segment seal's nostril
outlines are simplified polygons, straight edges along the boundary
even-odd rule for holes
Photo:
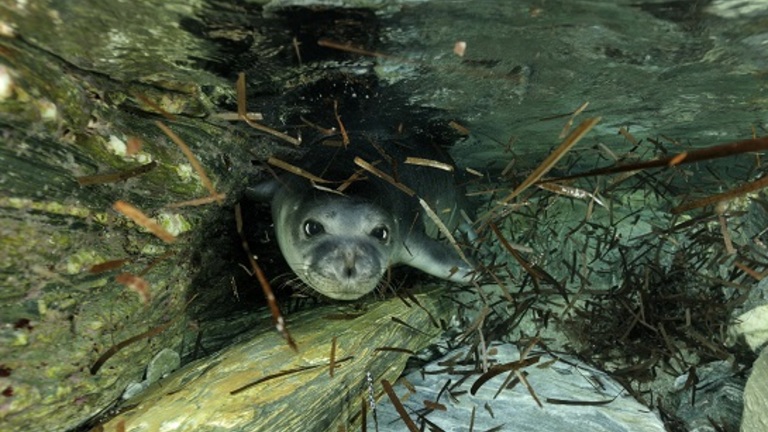
[[[350,278],[354,276],[355,274],[355,270],[354,266],[346,266],[345,269],[345,276],[348,278]]]

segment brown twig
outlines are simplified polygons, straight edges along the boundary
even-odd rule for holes
[[[120,259],[112,260],[93,265],[89,268],[89,272],[94,274],[108,271],[119,268],[129,261],[129,259]]]
[[[284,338],[293,351],[298,352],[298,346],[291,336],[286,326],[285,321],[281,313],[272,289],[264,273],[254,258],[244,234],[243,229],[243,221],[239,203],[235,205],[235,214],[237,231],[241,238],[243,248],[248,258],[253,273],[259,282],[266,298],[271,312],[274,324],[277,330]]]
[[[153,161],[136,167],[121,171],[103,174],[99,174],[88,176],[82,176],[75,178],[80,186],[84,186],[96,184],[115,183],[126,180],[130,178],[135,177],[148,172],[157,167],[157,161]]]
[[[151,232],[154,235],[167,243],[173,243],[176,239],[176,237],[143,213],[143,212],[134,206],[124,201],[118,200],[113,205],[113,209],[117,211]]]
[[[149,303],[151,299],[151,295],[148,282],[141,277],[128,273],[121,273],[115,277],[115,281],[123,285],[137,293],[141,301],[145,305]]]
[[[522,192],[541,178],[545,174],[577,143],[601,120],[599,116],[594,118],[590,118],[581,123],[560,145],[557,149],[550,154],[518,187],[501,201],[503,203],[508,203]]]
[[[408,414],[401,402],[397,396],[388,380],[382,378],[381,382],[384,390],[398,413],[410,432],[419,432],[419,428],[415,424]]]
[[[143,339],[152,337],[166,330],[170,326],[171,322],[167,322],[167,323],[160,325],[138,335],[134,336],[116,344],[103,353],[95,363],[91,366],[90,371],[91,375],[95,375],[107,360],[126,346]]]
[[[268,164],[305,178],[315,183],[333,183],[332,181],[326,180],[313,174],[308,172],[303,169],[273,157],[270,157],[267,161]]]
[[[338,101],[334,99],[334,115],[336,120],[339,127],[340,132],[342,136],[342,145],[346,148],[350,143],[350,139],[348,135],[345,127],[338,112]]]
[[[370,173],[388,182],[408,195],[412,197],[416,195],[414,190],[403,184],[397,181],[391,176],[376,168],[371,164],[367,162],[359,157],[354,157],[354,163]]]
[[[692,151],[680,153],[669,157],[647,161],[595,169],[582,173],[561,177],[542,180],[538,183],[552,182],[594,176],[611,174],[669,166],[674,166],[718,158],[744,153],[768,150],[768,137],[743,140]]]
[[[179,147],[198,175],[205,188],[208,189],[210,196],[220,196],[200,163],[192,151],[180,137],[173,132],[170,128],[160,121],[156,121],[155,124]],[[218,199],[219,204],[223,204],[223,199]]]
[[[413,165],[424,166],[438,169],[450,172],[454,172],[454,166],[450,164],[441,162],[434,160],[416,157],[407,157],[403,163]]]
[[[219,201],[223,200],[227,195],[223,193],[218,193],[220,194],[190,200],[168,204],[164,207],[169,208],[178,208],[190,206],[198,206],[207,204],[211,203],[215,201]]]
[[[673,208],[669,211],[673,214],[677,214],[723,201],[733,199],[751,192],[753,192],[763,188],[768,187],[768,175],[767,175],[759,179],[745,184],[725,192],[689,202]]]
[[[240,119],[249,126],[255,129],[272,135],[285,141],[297,146],[301,144],[299,140],[276,130],[252,121],[248,116],[246,109],[247,102],[246,87],[245,74],[240,71],[236,85],[237,97],[238,115]]]

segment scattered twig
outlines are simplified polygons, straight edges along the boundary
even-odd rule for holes
[[[354,163],[370,173],[388,182],[405,193],[410,196],[416,196],[415,191],[407,186],[397,181],[392,177],[384,172],[378,169],[371,164],[367,162],[359,157],[354,157]]]
[[[227,121],[241,121],[244,115],[249,121],[262,121],[264,118],[262,114],[257,112],[248,112],[244,114],[240,114],[236,112],[222,112],[212,114],[211,117],[222,120]]]
[[[410,417],[401,402],[397,396],[388,380],[382,378],[381,382],[384,390],[398,413],[410,432],[419,432],[419,429]]]
[[[465,136],[469,136],[470,134],[470,130],[464,126],[455,121],[450,121],[448,124],[451,128],[455,130],[459,135]]]
[[[563,185],[555,183],[539,183],[536,187],[561,195],[579,199],[586,199],[596,203],[606,208],[608,207],[596,196],[594,194],[578,188]]]
[[[246,89],[245,74],[240,71],[236,85],[237,97],[238,115],[240,119],[249,126],[260,131],[270,134],[285,141],[297,146],[301,143],[299,140],[276,130],[252,121],[248,116],[246,109],[247,102],[246,95]]]
[[[219,201],[223,200],[227,195],[223,193],[218,193],[220,194],[200,198],[179,202],[168,204],[164,207],[169,208],[178,208],[190,206],[198,206],[207,204],[211,203],[215,201]]]
[[[156,121],[155,124],[179,147],[198,175],[205,188],[208,189],[210,196],[220,196],[200,163],[192,151],[180,137],[173,132],[170,128],[160,121]],[[223,198],[217,200],[221,205],[223,202]]]
[[[582,173],[561,177],[542,180],[538,183],[553,182],[600,175],[620,173],[624,172],[669,166],[674,166],[718,158],[744,153],[768,150],[768,137],[743,140],[715,146],[707,148],[685,152],[664,158],[628,164],[595,169]]]
[[[588,106],[589,102],[585,102],[572,113],[569,119],[564,126],[559,135],[558,138],[561,139],[565,138],[568,132],[572,126],[576,117],[582,113]]]
[[[508,203],[522,192],[541,178],[545,174],[577,143],[600,121],[600,117],[596,117],[587,119],[583,122],[563,141],[558,148],[549,155],[529,177],[524,180],[516,189],[501,201],[503,203]]]
[[[261,286],[268,303],[276,329],[283,337],[291,348],[298,353],[298,347],[288,331],[283,317],[281,313],[272,289],[264,273],[254,258],[244,234],[243,229],[243,221],[239,203],[235,205],[235,214],[237,231],[241,238],[243,248],[248,258],[253,273],[257,278]]]
[[[230,395],[235,395],[240,393],[255,386],[281,377],[315,369],[328,365],[326,364],[315,364],[317,365],[304,366],[282,371],[263,377],[255,381],[230,391]],[[343,363],[354,358],[350,356],[339,360],[335,363]]]
[[[337,338],[335,335],[332,339],[331,349],[329,359],[329,374],[331,378],[334,376],[334,372],[336,364],[336,354],[337,342]]]
[[[150,231],[154,235],[167,243],[173,243],[176,239],[176,237],[143,213],[141,210],[126,202],[119,200],[113,204],[113,208],[139,225]]]
[[[291,173],[307,179],[315,183],[333,183],[332,181],[326,180],[313,174],[308,172],[303,169],[273,157],[270,157],[267,161],[268,164],[282,169]]]
[[[348,135],[345,127],[338,112],[338,101],[334,99],[334,115],[336,120],[339,127],[340,132],[342,136],[342,145],[346,148],[350,143],[350,139]]]
[[[424,166],[439,169],[450,172],[454,172],[454,166],[450,164],[441,162],[435,160],[416,157],[407,157],[404,163],[413,165]]]
[[[301,44],[295,36],[294,36],[292,40],[292,45],[294,49],[294,51],[296,55],[299,66],[302,66],[303,64],[300,50],[300,46]]]
[[[90,371],[91,375],[95,375],[107,360],[126,346],[143,339],[152,337],[166,330],[170,326],[171,322],[170,321],[166,323],[155,327],[138,335],[134,336],[116,344],[103,353],[95,363],[91,366]]]
[[[138,294],[140,299],[143,304],[149,304],[151,298],[151,294],[149,288],[149,283],[141,277],[128,273],[121,273],[115,277],[115,281],[123,285],[124,285]]]
[[[713,195],[686,203],[673,208],[669,211],[673,214],[677,214],[723,201],[733,199],[758,190],[763,188],[768,187],[768,174],[760,179],[747,183],[723,193]]]
[[[104,272],[116,269],[123,266],[125,263],[129,262],[129,259],[120,259],[112,260],[93,265],[89,268],[89,272],[95,274]]]
[[[488,371],[479,376],[470,389],[470,393],[474,396],[477,392],[484,384],[500,374],[511,371],[516,371],[537,363],[540,359],[540,356],[536,356],[508,363],[491,366]]]
[[[321,39],[316,42],[319,46],[348,52],[361,55],[382,58],[395,58],[388,55],[380,52],[365,50],[365,49],[353,46],[350,44],[345,44],[336,42],[326,39]]]
[[[176,117],[168,112],[160,106],[143,95],[138,93],[134,94],[134,96],[156,111],[158,113],[170,121],[175,121]]]
[[[86,176],[82,176],[75,178],[80,186],[85,186],[97,184],[114,183],[127,180],[127,179],[141,175],[150,171],[157,167],[157,161],[152,161],[150,162],[136,167],[121,171],[109,173]]]
[[[461,259],[472,267],[474,267],[468,260],[452,233],[426,201],[419,197],[418,199],[419,203],[427,215],[437,227],[439,231],[443,234],[458,254]]]

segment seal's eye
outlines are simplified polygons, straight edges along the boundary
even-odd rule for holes
[[[314,220],[310,219],[305,222],[303,228],[305,233],[308,237],[312,237],[325,232],[325,230],[322,224]]]
[[[388,228],[384,226],[380,226],[373,229],[370,233],[371,236],[377,239],[382,242],[384,242],[388,241],[389,237],[389,232]]]

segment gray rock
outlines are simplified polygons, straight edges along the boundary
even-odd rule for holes
[[[128,384],[122,396],[123,399],[128,399],[143,391],[152,384],[179,368],[181,361],[180,355],[175,351],[165,347],[148,362],[145,378],[142,382],[135,382]]]
[[[746,384],[743,397],[744,403],[743,417],[741,427],[741,432],[751,432],[764,431],[768,430],[768,388],[768,351],[763,350],[757,361],[753,364],[753,370]]]
[[[405,377],[415,391],[410,391],[401,381],[393,388],[416,425],[426,422],[447,431],[469,431],[474,409],[474,430],[486,430],[498,427],[502,430],[521,431],[558,431],[566,429],[570,432],[623,431],[641,432],[664,431],[664,427],[657,415],[628,395],[621,386],[604,373],[569,357],[556,359],[547,354],[532,352],[528,358],[540,356],[536,363],[520,369],[543,406],[538,405],[522,382],[499,392],[510,372],[502,373],[488,381],[473,395],[470,390],[482,374],[474,370],[474,364],[446,365],[466,358],[467,348],[461,348]],[[385,395],[377,406],[378,431],[403,431],[403,421]],[[517,361],[521,356],[516,347],[510,344],[492,346],[490,358],[495,364],[503,364]],[[428,412],[425,408],[424,400],[441,403],[447,409]],[[374,430],[373,415],[367,417],[369,430]],[[450,380],[449,389],[437,396]],[[451,387],[461,380],[461,385]],[[583,404],[569,403],[578,401]]]
[[[699,381],[695,387],[695,393],[688,389],[681,394],[681,400],[676,415],[685,422],[690,432],[714,432],[722,429],[716,429],[711,422],[725,426],[727,430],[734,430],[740,425],[745,379],[737,374],[729,363],[722,361],[699,366],[696,371]],[[678,378],[681,389],[687,378],[687,374]]]

